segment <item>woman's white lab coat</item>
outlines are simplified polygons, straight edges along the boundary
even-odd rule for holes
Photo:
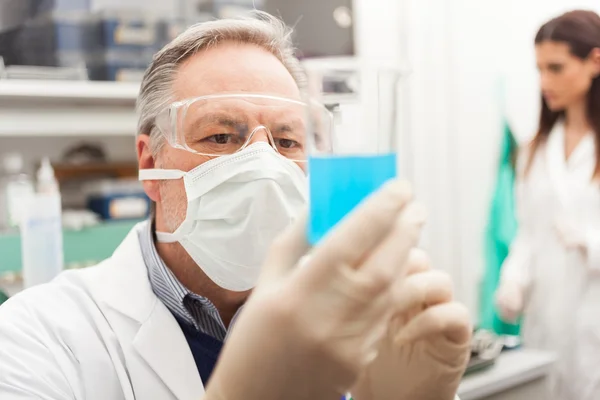
[[[0,307],[0,399],[21,400],[132,400],[136,399],[201,400],[204,390],[194,359],[182,331],[173,316],[152,291],[138,241],[138,228],[134,228],[110,259],[90,269],[64,273],[51,283],[30,289],[16,296]]]
[[[552,392],[556,400],[600,400],[600,182],[592,179],[596,161],[594,136],[585,136],[566,162],[565,155],[565,138],[563,125],[558,123],[545,143],[536,152],[530,171],[517,185],[517,200],[519,231],[502,271],[502,281],[515,280],[525,287],[525,305],[522,329],[524,344],[529,347],[550,350],[556,353],[559,359],[551,376]],[[578,249],[567,249],[559,238],[556,227],[557,221],[567,222],[578,229],[586,240],[587,254]]]

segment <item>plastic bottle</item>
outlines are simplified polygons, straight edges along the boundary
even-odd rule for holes
[[[56,179],[54,173],[54,171],[47,157],[42,159],[40,168],[37,172],[37,193],[45,193],[58,195],[60,199],[59,187]]]
[[[61,214],[61,198],[57,182],[54,175],[54,171],[48,159],[44,158],[40,168],[37,173],[37,191],[28,203],[21,226],[22,258],[24,286],[29,287],[48,282],[62,271],[64,264]]]
[[[17,153],[11,153],[4,156],[2,160],[2,164],[4,175],[0,184],[0,228],[5,229],[17,228],[21,221],[24,207],[28,199],[33,195],[34,191],[33,183],[28,175],[23,172],[23,159],[21,155]]]

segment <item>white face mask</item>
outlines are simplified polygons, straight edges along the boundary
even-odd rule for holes
[[[204,163],[190,171],[156,169],[140,170],[139,180],[159,180],[183,178],[188,202],[186,218],[174,233],[156,232],[158,242],[179,242],[208,277],[222,288],[233,291],[245,291],[254,287],[267,252],[273,240],[293,222],[307,202],[307,186],[305,174],[297,165],[279,154],[268,143],[260,142],[251,145],[237,153],[217,158]]]

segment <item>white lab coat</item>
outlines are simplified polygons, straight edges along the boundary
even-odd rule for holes
[[[502,270],[502,280],[513,280],[522,284],[526,289],[524,316],[522,328],[523,340],[526,346],[553,351],[559,358],[551,376],[553,398],[563,400],[600,400],[600,182],[592,180],[596,160],[594,139],[592,135],[586,136],[566,162],[564,127],[559,122],[551,133],[547,142],[538,149],[529,173],[517,183],[517,204],[519,224],[519,231]],[[567,250],[559,239],[555,225],[558,219],[569,221],[584,233],[587,240],[588,251],[587,256],[577,249]]]
[[[152,291],[140,248],[137,232],[143,227],[139,225],[133,229],[111,257],[97,266],[82,270],[65,272],[51,283],[31,288],[13,297],[0,307],[0,399],[22,400],[200,400],[204,393],[204,388],[186,340],[178,324],[170,312]]]
[[[19,294],[0,307],[0,399],[22,400],[26,399],[63,400],[135,400],[156,399],[201,400],[204,390],[192,354],[177,321],[152,291],[141,252],[136,227],[129,234],[111,258],[92,268],[64,273],[51,283],[30,289]]]

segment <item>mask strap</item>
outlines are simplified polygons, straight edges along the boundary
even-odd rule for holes
[[[186,173],[184,171],[172,169],[140,169],[139,172],[138,178],[140,181],[149,180],[171,180],[180,179],[184,177]]]
[[[180,179],[184,177],[186,173],[184,171],[172,169],[140,169],[139,172],[138,178],[140,181],[151,180],[173,180]],[[158,242],[165,243],[174,243],[178,241],[179,237],[176,233],[161,232],[157,231],[155,233]]]

